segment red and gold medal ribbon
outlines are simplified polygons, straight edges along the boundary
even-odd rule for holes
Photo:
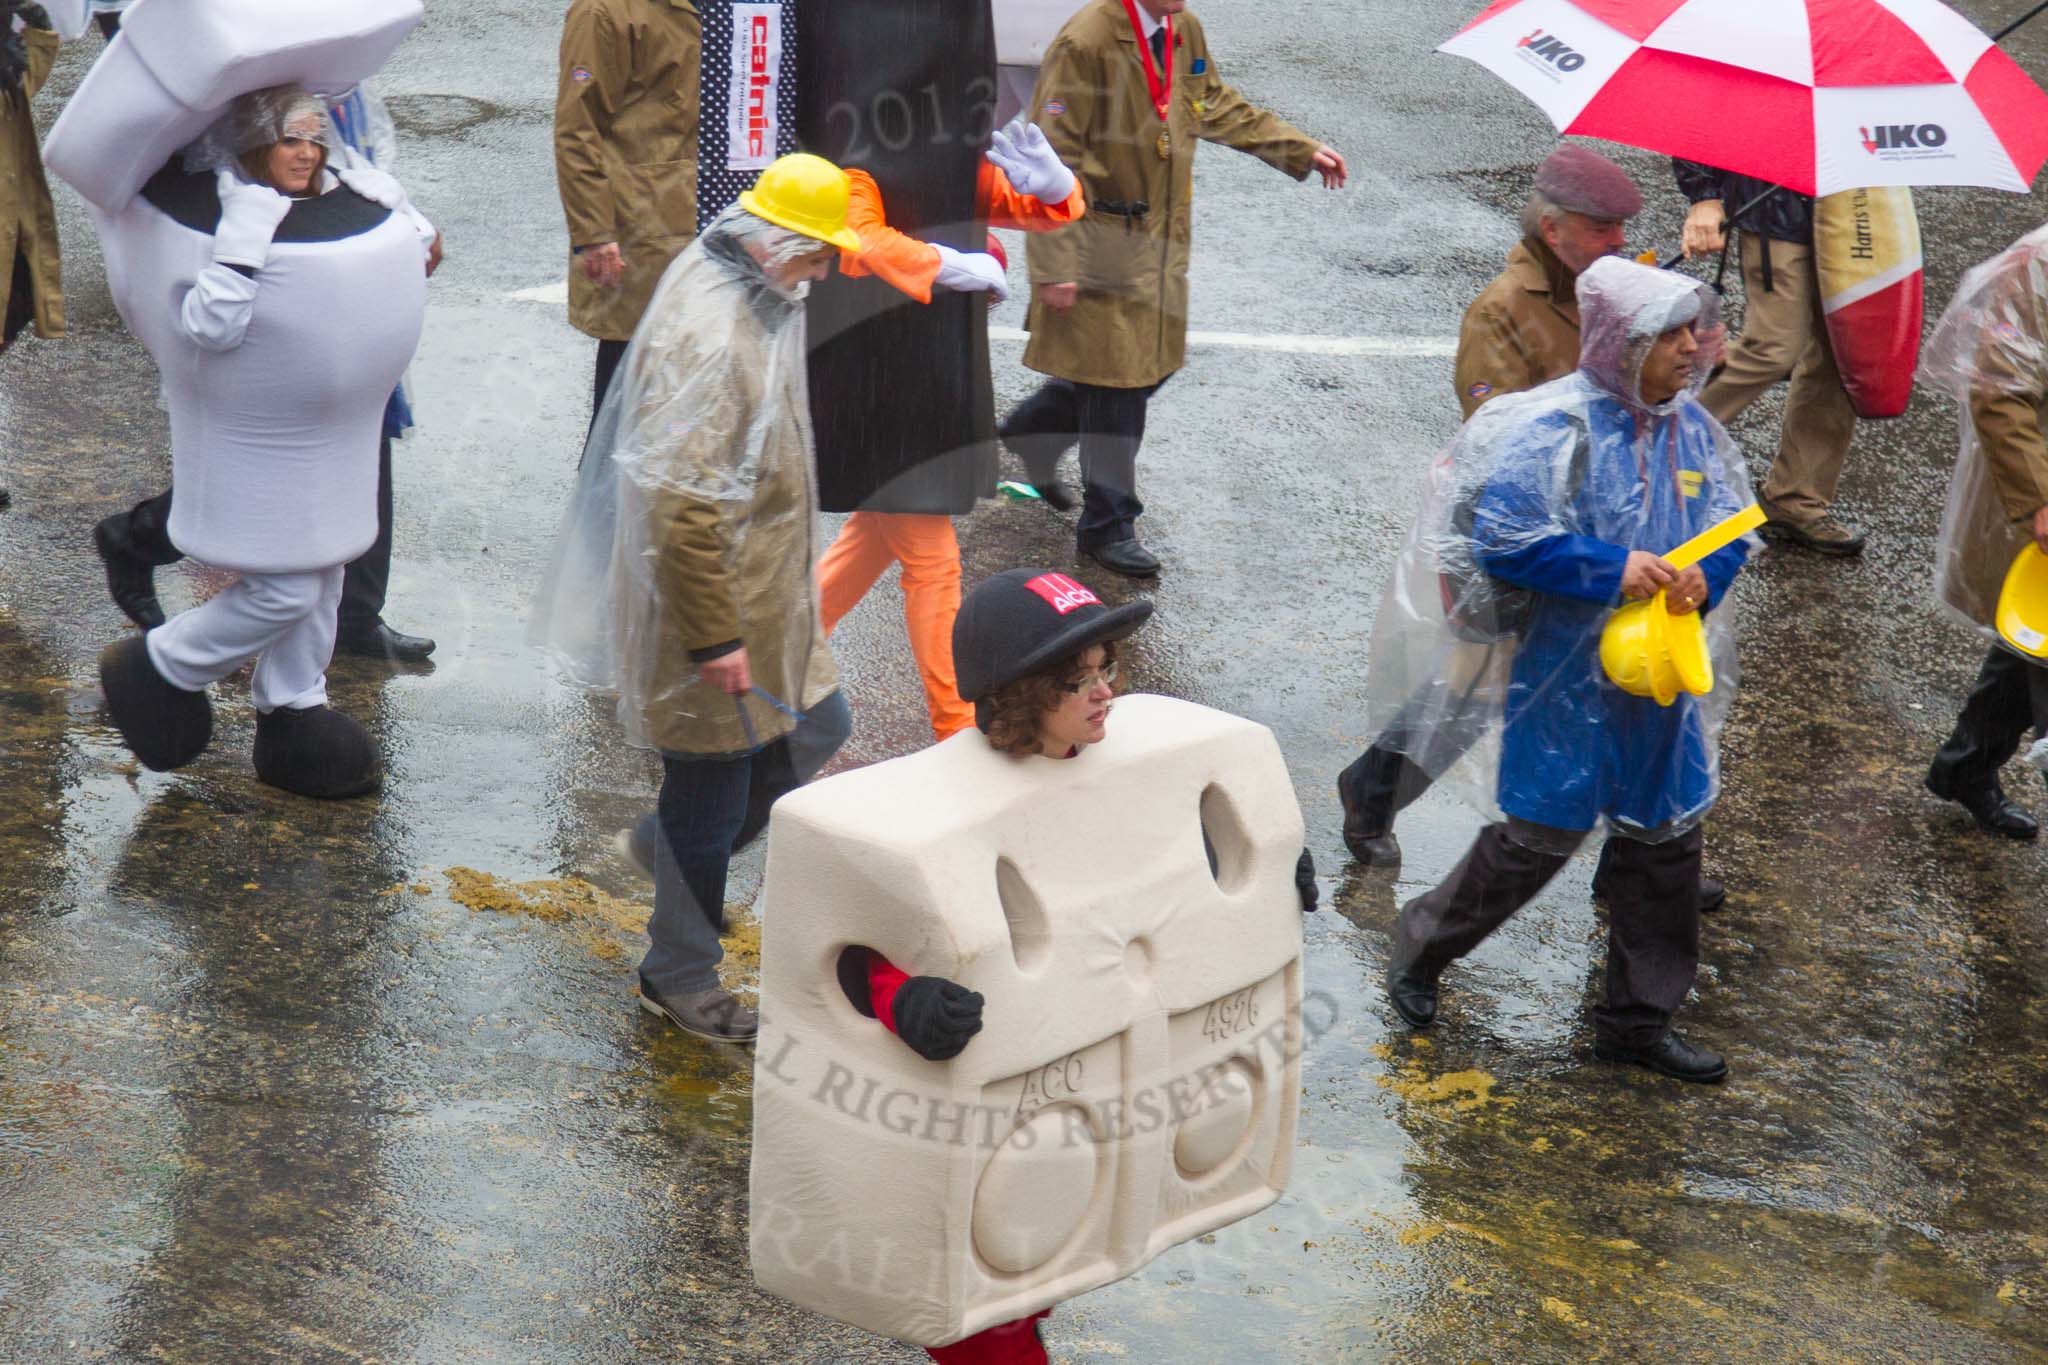
[[[1152,50],[1134,0],[1122,0],[1135,34],[1152,101],[1161,121],[1168,120],[1173,82],[1173,57],[1176,50],[1174,30],[1171,15],[1164,19],[1165,72],[1161,73],[1154,61]]]

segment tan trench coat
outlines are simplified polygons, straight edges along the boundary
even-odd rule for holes
[[[29,102],[45,82],[58,51],[59,39],[54,32],[28,29],[22,35],[29,57],[21,91],[6,93],[0,111],[0,225],[0,318],[11,301],[14,262],[18,251],[26,255],[34,294],[34,326],[38,337],[61,338],[65,330],[57,225]]]
[[[691,0],[573,0],[565,20],[560,51],[554,139],[557,179],[572,248],[617,242],[626,264],[619,286],[604,289],[588,279],[573,251],[568,269],[570,323],[593,338],[629,340],[664,270],[696,234],[701,26]]]
[[[1306,178],[1320,144],[1268,111],[1255,107],[1220,79],[1197,17],[1185,11],[1174,19],[1177,42],[1171,103],[1163,124],[1152,101],[1137,37],[1120,0],[1095,0],[1070,18],[1047,51],[1034,94],[1032,116],[1080,180],[1090,211],[1066,230],[1031,235],[1027,247],[1034,294],[1027,317],[1030,336],[1023,363],[1036,371],[1077,382],[1124,388],[1151,386],[1175,372],[1184,362],[1191,232],[1191,177],[1197,140],[1212,141],[1250,153],[1298,180]],[[1079,302],[1062,314],[1036,299],[1037,285],[1078,283]],[[1145,203],[1143,218],[1117,217],[1107,207]],[[1168,133],[1170,158],[1161,158],[1157,146],[1162,129]]]
[[[1984,312],[1988,325],[1974,361],[1982,380],[1970,387],[1962,461],[1982,460],[1982,476],[1971,481],[1954,533],[1941,550],[1954,558],[1941,586],[1949,604],[1983,627],[1995,628],[1996,605],[2013,559],[2031,538],[2031,519],[2048,501],[2048,439],[2043,439],[2042,408],[2048,401],[2048,376],[2038,359],[2048,340],[2048,305],[2029,285],[2042,268],[2032,270],[2014,272],[2001,281]]]
[[[1490,398],[1537,387],[1574,371],[1578,366],[1581,338],[1575,276],[1540,238],[1526,237],[1509,252],[1505,270],[1468,306],[1460,330],[1454,381],[1463,416],[1467,418]]]
[[[698,674],[690,652],[739,641],[746,649],[754,684],[798,711],[814,707],[839,686],[836,671],[821,629],[814,586],[815,501],[808,394],[800,344],[774,357],[766,333],[752,313],[744,311],[730,329],[664,334],[661,317],[651,320],[649,337],[662,340],[643,361],[683,381],[712,367],[719,373],[717,405],[685,423],[673,420],[679,386],[660,374],[626,378],[640,393],[641,428],[673,433],[649,450],[641,477],[660,643],[643,713],[646,731],[658,748],[669,753],[728,754],[779,738],[794,727],[790,717],[756,696],[738,703],[716,694]],[[713,499],[691,491],[719,485],[746,460],[752,500]],[[663,297],[682,311],[702,305],[690,279],[681,279]]]

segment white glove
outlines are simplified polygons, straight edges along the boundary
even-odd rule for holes
[[[391,211],[398,211],[407,201],[406,192],[393,176],[372,166],[358,163],[336,168],[335,173],[342,184],[361,196]]]
[[[221,205],[221,217],[215,232],[213,259],[216,263],[259,269],[264,265],[275,231],[292,206],[290,200],[271,187],[243,180],[225,167],[217,172],[217,188]]]
[[[1071,170],[1061,161],[1041,129],[1020,116],[994,134],[986,159],[1002,171],[1014,190],[1048,204],[1061,204],[1071,195],[1075,182]]]
[[[940,265],[936,283],[945,288],[960,292],[988,291],[998,302],[1006,301],[1010,295],[1004,270],[991,254],[984,253],[962,253],[941,244],[933,243],[934,249],[939,253]]]

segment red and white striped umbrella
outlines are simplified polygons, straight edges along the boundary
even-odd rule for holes
[[[1975,185],[2025,192],[2048,153],[2048,95],[1984,34],[1938,0],[1499,0],[1439,49],[1478,62],[1538,104],[1563,133],[1598,137],[1702,162],[1813,194],[1884,185]]]

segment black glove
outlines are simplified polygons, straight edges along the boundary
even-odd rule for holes
[[[54,25],[46,9],[38,3],[11,3],[12,13],[19,15],[28,28],[50,31],[54,31]]]
[[[982,1026],[983,996],[943,977],[919,976],[907,979],[894,995],[893,1012],[898,1037],[927,1060],[942,1061],[956,1057]]]
[[[1295,881],[1303,912],[1311,912],[1319,909],[1319,889],[1316,879],[1316,869],[1310,852],[1305,846],[1299,857],[1295,871]]]

